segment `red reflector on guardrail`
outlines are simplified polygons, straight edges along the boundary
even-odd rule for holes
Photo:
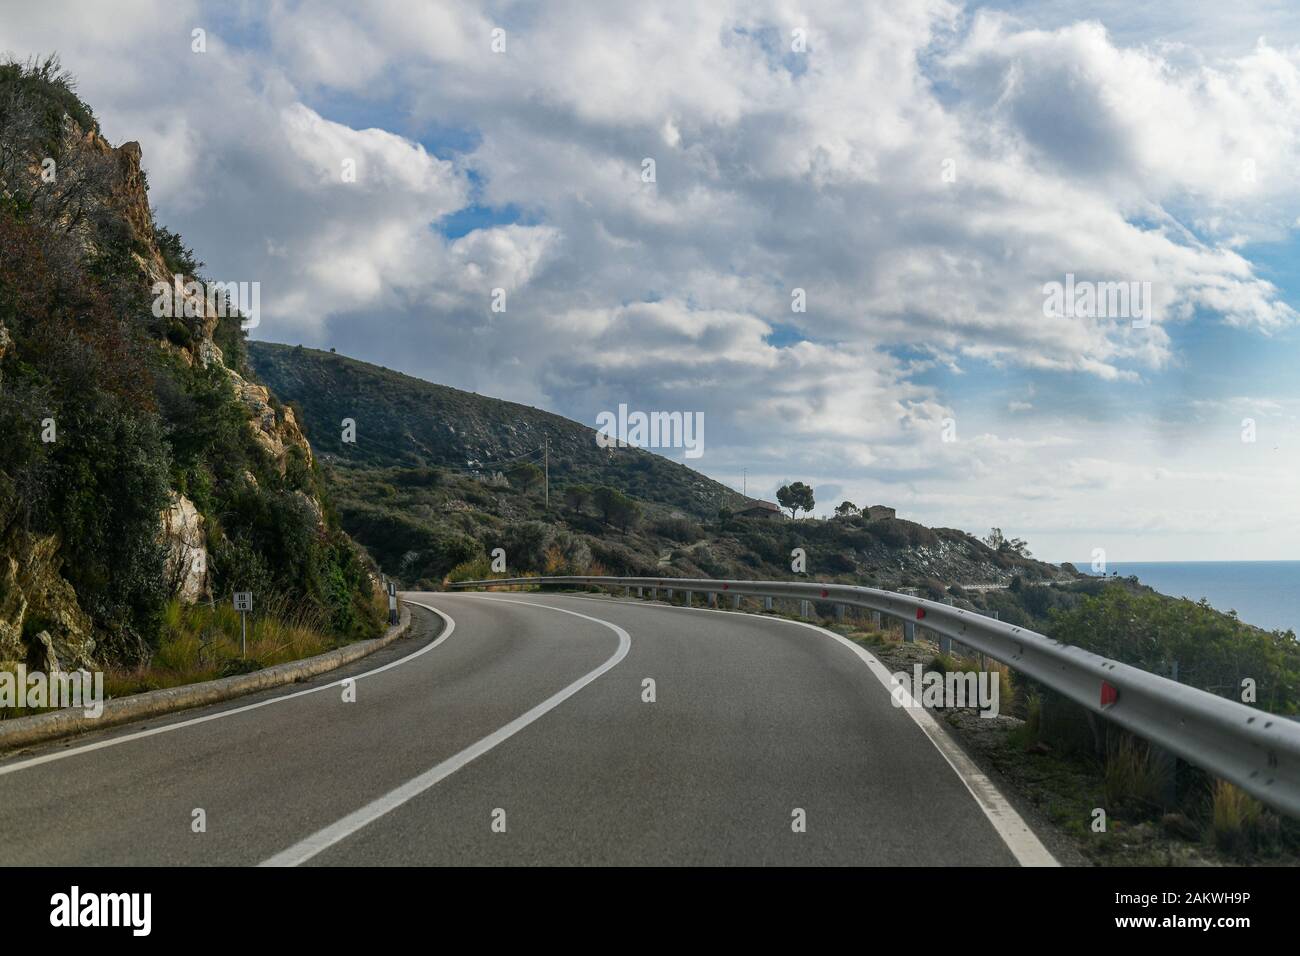
[[[824,598],[828,597],[828,593],[829,593],[827,589],[822,589],[821,592],[821,597]]]
[[[926,612],[924,608],[917,607],[916,612],[916,616],[917,620],[922,619],[926,616]]]
[[[723,584],[723,590],[728,590],[729,588],[729,584]]]
[[[1119,697],[1119,692],[1117,688],[1107,682],[1103,681],[1101,685],[1100,703],[1103,707],[1111,705],[1117,702]]]

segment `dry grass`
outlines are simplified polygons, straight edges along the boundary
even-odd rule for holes
[[[274,599],[248,616],[247,653],[241,661],[240,616],[229,604],[187,606],[173,599],[165,609],[163,634],[159,649],[146,667],[110,668],[105,671],[105,693],[111,697],[188,684],[313,656],[337,647],[337,641],[327,635],[324,623],[318,616]]]
[[[1161,774],[1146,742],[1126,734],[1108,751],[1104,769],[1104,793],[1109,807],[1125,809],[1140,814],[1153,812],[1161,806],[1162,783]]]
[[[1275,841],[1276,820],[1265,809],[1262,803],[1231,782],[1215,779],[1211,790],[1212,806],[1210,829],[1214,843],[1221,850],[1230,854],[1243,856],[1266,847]]]

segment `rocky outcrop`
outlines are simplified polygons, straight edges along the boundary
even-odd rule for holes
[[[186,603],[194,603],[208,595],[208,557],[203,517],[189,499],[173,492],[170,506],[162,513],[162,529],[167,552],[166,571],[171,593]]]
[[[312,496],[298,489],[295,494],[302,504],[312,515],[316,528],[319,533],[324,533],[326,529],[323,509],[319,500]]]
[[[127,142],[114,149],[97,135],[98,143],[107,148],[116,161],[116,174],[112,189],[113,199],[137,238],[152,249],[155,245],[153,220],[148,200],[145,178],[141,165],[142,151],[139,142]]]
[[[142,164],[142,151],[139,142],[128,142],[113,148],[96,129],[85,133],[69,118],[65,132],[65,152],[83,158],[82,165],[98,164],[106,181],[107,202],[128,227],[132,237],[131,254],[152,292],[162,282],[174,298],[171,311],[176,321],[184,324],[190,331],[189,343],[182,345],[164,339],[159,347],[177,356],[188,365],[209,366],[213,361],[222,362],[222,355],[212,338],[219,320],[215,309],[209,309],[203,292],[195,286],[185,287],[193,276],[182,276],[180,288],[176,288],[176,276],[168,266],[157,241]],[[88,252],[95,251],[96,234],[88,220],[77,232]]]
[[[243,418],[265,457],[250,454],[247,441],[240,441],[229,462],[194,462],[195,480],[211,482],[213,509],[207,516],[176,488],[166,500],[158,483],[151,483],[148,511],[157,510],[157,525],[131,526],[141,548],[161,543],[166,557],[163,585],[185,603],[207,598],[214,586],[208,544],[225,541],[215,515],[230,498],[224,482],[248,483],[256,496],[280,495],[288,489],[302,499],[303,517],[328,535],[322,505],[300,469],[313,463],[312,451],[291,409],[281,406],[266,387],[245,378],[241,363],[228,359],[215,340],[226,342],[228,295],[186,273],[196,268],[178,239],[153,222],[139,143],[110,146],[85,111],[64,112],[60,127],[48,120],[64,98],[22,104],[28,125],[15,133],[14,113],[0,123],[0,197],[31,211],[31,219],[56,236],[60,264],[111,261],[105,305],[115,309],[138,284],[160,309],[130,311],[132,346],[154,344],[172,360],[158,365],[161,395],[189,394],[189,384],[201,382],[208,397],[209,376],[178,369],[176,363],[229,376],[235,401],[225,394],[216,396],[221,424]],[[146,660],[160,635],[154,632],[154,618],[110,605],[116,600],[111,571],[100,565],[90,574],[78,564],[65,579],[61,543],[67,552],[77,525],[41,512],[20,516],[18,496],[0,448],[0,668],[17,661],[42,669],[93,667],[96,652],[107,662]],[[26,342],[27,318],[0,322],[0,362],[12,367],[16,342]],[[56,177],[42,178],[51,137],[61,138]],[[188,416],[189,408],[181,402],[155,413],[161,424]],[[83,610],[71,582],[86,586]],[[56,379],[62,368],[51,364],[40,376]],[[142,382],[139,405],[146,405],[149,382]],[[278,560],[280,551],[269,546],[260,549]],[[290,479],[284,486],[273,477],[276,472]],[[107,337],[117,342],[116,327]]]
[[[225,365],[225,357],[213,338],[221,317],[191,276],[181,275],[179,284],[159,248],[149,204],[140,145],[135,141],[113,148],[96,129],[85,133],[69,119],[65,134],[69,148],[99,159],[106,167],[109,203],[128,225],[134,239],[132,255],[151,290],[163,283],[172,297],[171,310],[175,321],[182,322],[191,333],[183,345],[163,338],[158,345],[190,366]],[[291,409],[281,408],[278,414],[267,388],[243,378],[235,369],[226,368],[238,397],[248,411],[250,428],[257,443],[269,453],[281,474],[285,474],[288,451],[297,446],[311,463],[312,451]],[[93,233],[86,231],[86,241],[93,244]],[[5,340],[0,336],[0,358]]]
[[[61,563],[58,536],[38,536],[15,531],[6,546],[0,549],[0,665],[6,662],[24,662],[46,670],[92,668],[95,643],[90,618],[82,611],[72,586],[60,575]]]
[[[288,451],[295,446],[302,451],[309,465],[312,460],[311,449],[297,422],[292,409],[282,405],[279,416],[271,401],[270,392],[265,386],[248,381],[232,370],[228,370],[237,395],[249,412],[249,423],[255,440],[273,458],[281,475],[286,472]]]

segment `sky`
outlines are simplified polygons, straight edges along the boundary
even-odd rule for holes
[[[546,408],[594,427],[602,410],[702,412],[703,456],[659,450],[729,485],[770,499],[785,481],[811,483],[822,515],[842,500],[894,506],[902,518],[980,533],[996,525],[1049,561],[1300,560],[1300,329],[1300,6],[1284,3],[952,2],[450,3],[131,0],[109,4],[2,0],[0,51],[20,59],[57,52],[112,143],[139,141],[159,221],[182,233],[212,280],[260,282],[262,315],[252,337],[332,349],[433,381]],[[1132,288],[1132,300],[1054,309],[1047,289]]]

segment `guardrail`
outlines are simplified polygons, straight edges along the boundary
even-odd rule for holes
[[[1230,781],[1275,808],[1300,819],[1300,723],[1168,679],[978,613],[921,598],[866,587],[795,582],[629,577],[551,576],[460,582],[451,587],[486,587],[506,585],[581,585],[651,592],[652,598],[661,590],[712,595],[708,603],[717,604],[717,595],[731,595],[738,609],[740,596],[827,602],[866,609],[903,620],[906,637],[910,640],[918,623],[944,640],[958,642],[1029,676],[1097,714],[1214,775]]]

